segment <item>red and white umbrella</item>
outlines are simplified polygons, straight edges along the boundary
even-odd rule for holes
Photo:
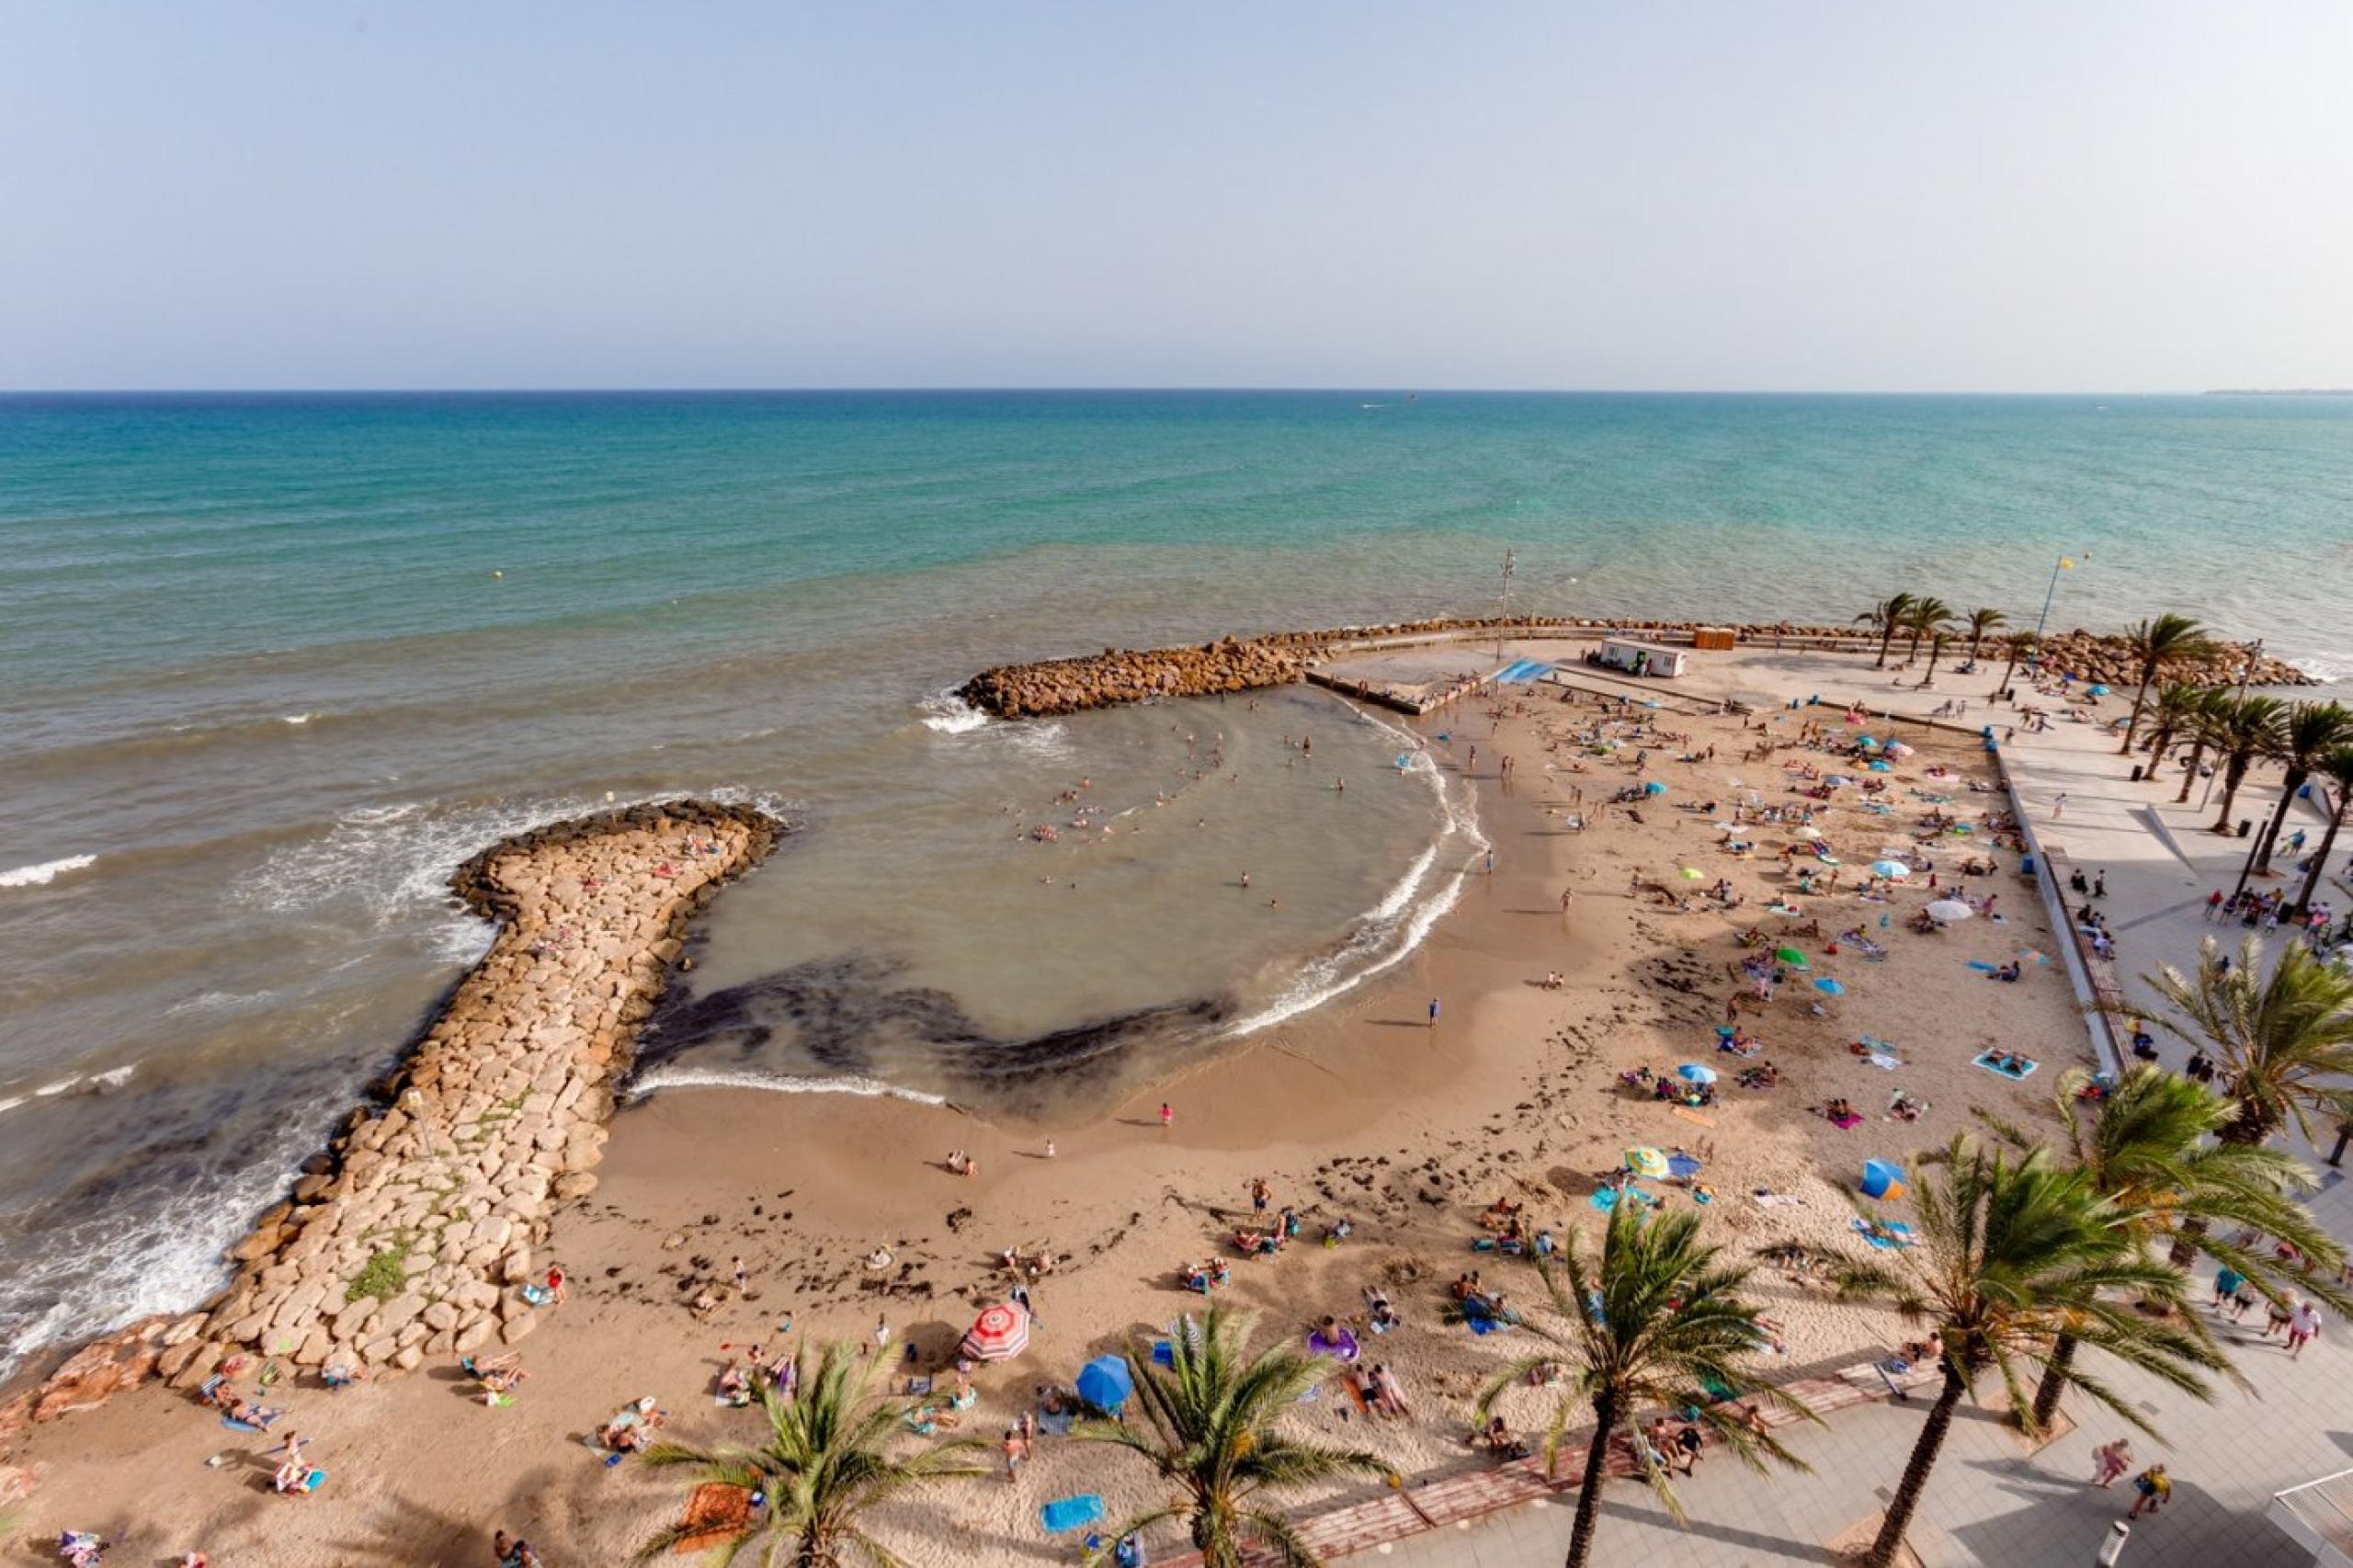
[[[1016,1303],[995,1303],[983,1310],[961,1343],[961,1354],[972,1359],[987,1361],[1009,1358],[1019,1354],[1028,1345],[1030,1328],[1030,1314]]]

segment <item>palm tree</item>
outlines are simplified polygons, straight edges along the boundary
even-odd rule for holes
[[[2256,756],[2274,748],[2286,705],[2277,699],[2262,696],[2234,697],[2218,706],[2212,721],[2211,746],[2224,756],[2222,807],[2211,831],[2226,835],[2230,831],[2230,818],[2234,798]]]
[[[2318,851],[2314,857],[2298,903],[2299,908],[2309,909],[2315,896],[2338,833],[2353,802],[2353,744],[2335,746],[2315,759],[2315,770],[2325,775],[2335,787],[2336,798]]]
[[[764,1562],[790,1562],[798,1568],[835,1568],[854,1550],[882,1568],[897,1561],[858,1521],[869,1510],[890,1499],[943,1480],[983,1475],[982,1467],[962,1462],[961,1453],[977,1446],[968,1439],[940,1444],[902,1460],[891,1458],[885,1449],[901,1432],[909,1406],[870,1396],[881,1360],[858,1357],[845,1345],[825,1346],[814,1374],[800,1377],[800,1396],[789,1403],[768,1389],[761,1396],[767,1429],[758,1446],[707,1448],[671,1440],[656,1443],[642,1455],[649,1466],[688,1468],[701,1483],[716,1483],[764,1494],[767,1506],[755,1513],[748,1531],[723,1549],[726,1562],[765,1537]],[[683,1523],[660,1529],[638,1551],[637,1562],[652,1562],[705,1528]],[[805,1367],[806,1354],[795,1359],[796,1375]]]
[[[1885,668],[1893,638],[1905,625],[1915,599],[1909,593],[1898,593],[1875,604],[1869,609],[1854,618],[1855,623],[1867,625],[1870,631],[1880,638],[1880,648],[1875,668]]]
[[[2200,623],[2189,618],[2169,612],[2139,622],[2125,634],[2128,650],[2139,663],[2138,683],[2123,744],[2119,755],[2129,755],[2136,734],[2146,694],[2162,663],[2170,659],[2192,659],[2213,653],[2217,645]]]
[[[2237,698],[2226,688],[2206,688],[2200,691],[2198,700],[2186,715],[2183,727],[2191,743],[2191,749],[2184,768],[2184,778],[2176,797],[2176,803],[2186,802],[2207,751],[2215,745],[2222,714]]]
[[[1317,1561],[1282,1515],[1261,1501],[1265,1494],[1355,1474],[1400,1482],[1392,1467],[1374,1454],[1299,1442],[1278,1431],[1279,1421],[1324,1374],[1323,1365],[1279,1342],[1252,1358],[1244,1349],[1255,1319],[1211,1307],[1198,1326],[1189,1316],[1172,1340],[1172,1364],[1163,1369],[1146,1354],[1130,1357],[1142,1374],[1135,1392],[1146,1429],[1104,1422],[1084,1422],[1073,1436],[1128,1449],[1149,1461],[1176,1494],[1169,1501],[1119,1526],[1106,1538],[1113,1542],[1166,1518],[1185,1517],[1205,1568],[1238,1568],[1252,1544],[1266,1548],[1287,1568],[1312,1568]]]
[[[1996,691],[2006,691],[2010,687],[2016,666],[2021,657],[2032,652],[2039,644],[2037,635],[2031,632],[2019,632],[2012,635],[2009,641],[2009,654],[2004,676]]]
[[[1894,1262],[1846,1263],[1836,1275],[1842,1300],[1883,1301],[1908,1321],[1934,1328],[1941,1338],[1942,1387],[1916,1439],[1866,1565],[1885,1568],[1898,1551],[1961,1401],[1988,1370],[1995,1372],[2031,1431],[2036,1429],[2020,1375],[2021,1365],[2055,1368],[2064,1387],[2075,1388],[2139,1430],[2154,1434],[2141,1412],[2105,1381],[2055,1360],[2054,1343],[2062,1332],[2182,1392],[2211,1399],[2203,1372],[2221,1367],[2221,1357],[2199,1335],[2143,1314],[2122,1297],[2135,1292],[2165,1305],[2178,1305],[2187,1277],[2142,1255],[2115,1205],[2095,1194],[2084,1172],[2060,1169],[2040,1147],[2014,1161],[1962,1133],[1948,1148],[1921,1156],[1915,1245],[1893,1255]]]
[[[1949,627],[1955,614],[1953,608],[1938,597],[1928,596],[1914,599],[1906,613],[1903,629],[1910,633],[1910,642],[1905,661],[1907,665],[1916,659],[1922,639]]]
[[[2260,1146],[2290,1122],[2311,1142],[2314,1113],[2341,1120],[2353,1114],[2353,975],[2321,959],[2301,941],[2288,941],[2267,974],[2265,944],[2249,937],[2227,961],[2213,938],[2204,939],[2194,976],[2167,964],[2143,981],[2171,1009],[2155,1016],[2159,1027],[2212,1057],[2226,1084],[2234,1114],[2218,1133],[2226,1142]]]
[[[2169,682],[2159,687],[2151,713],[2150,760],[2145,777],[2154,781],[2161,764],[2177,739],[2188,733],[2206,689],[2186,682]]]
[[[2007,624],[2006,616],[2000,610],[1981,607],[1971,610],[1966,617],[1965,626],[1970,639],[1964,664],[1973,665],[1977,658],[1982,642],[1990,632]]]
[[[1947,634],[1939,630],[1931,637],[1928,666],[1918,687],[1925,690],[1932,687],[1935,670],[1939,660]]]
[[[2264,828],[2254,869],[2256,874],[2268,874],[2274,846],[2297,794],[2310,778],[2319,757],[2353,736],[2353,714],[2336,702],[2298,702],[2288,707],[2270,756],[2284,766],[2281,798]]]
[[[2073,1167],[2085,1176],[2093,1193],[2112,1202],[2143,1250],[2173,1238],[2192,1220],[2206,1227],[2219,1221],[2290,1242],[2330,1276],[2343,1260],[2344,1251],[2293,1196],[2315,1186],[2303,1162],[2281,1150],[2211,1140],[2236,1113],[2233,1103],[2153,1062],[2131,1065],[2088,1117],[2080,1114],[2083,1090],[2094,1081],[2088,1070],[2072,1068],[2054,1084],[2052,1098]],[[2061,1329],[2031,1410],[2033,1425],[2046,1427],[2055,1414],[2077,1344],[2070,1329]],[[2276,1297],[2280,1287],[2274,1254],[2207,1241],[2205,1249]],[[1994,1114],[1980,1110],[1980,1117],[2014,1148],[2030,1149],[2032,1141]],[[2338,1293],[2326,1287],[2333,1306]]]
[[[1588,1409],[1596,1423],[1586,1450],[1566,1568],[1582,1568],[1590,1556],[1609,1442],[1625,1433],[1661,1503],[1680,1521],[1683,1513],[1665,1473],[1645,1444],[1633,1439],[1643,1409],[1686,1407],[1732,1451],[1761,1472],[1767,1457],[1795,1469],[1807,1468],[1778,1442],[1727,1412],[1731,1399],[1753,1396],[1812,1418],[1805,1406],[1744,1369],[1770,1335],[1757,1323],[1758,1309],[1739,1295],[1752,1270],[1721,1262],[1721,1248],[1700,1244],[1699,1216],[1685,1211],[1643,1221],[1634,1204],[1613,1208],[1597,1257],[1589,1259],[1580,1240],[1563,1252],[1566,1289],[1550,1267],[1538,1266],[1559,1325],[1531,1321],[1527,1328],[1543,1346],[1498,1374],[1481,1394],[1476,1408],[1481,1420],[1490,1416],[1502,1395],[1538,1368],[1565,1363],[1574,1370],[1548,1422],[1542,1452],[1549,1471],[1554,1465],[1567,1424]]]

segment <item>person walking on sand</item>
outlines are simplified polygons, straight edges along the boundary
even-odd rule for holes
[[[2066,792],[2060,792],[2054,799],[2052,809],[2052,818],[2055,821],[2063,819],[2068,798]]]
[[[1438,1026],[1441,1010],[1439,999],[1434,997],[1428,1002],[1427,1012],[1427,1028],[1433,1032]]]
[[[1172,1106],[1166,1102],[1162,1102],[1159,1111],[1159,1120],[1164,1132],[1173,1127],[1174,1114]]]
[[[886,1350],[892,1334],[886,1314],[879,1314],[871,1335],[876,1355]]]

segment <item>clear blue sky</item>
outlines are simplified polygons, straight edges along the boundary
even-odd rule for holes
[[[2353,2],[1909,3],[1899,0],[1427,4],[840,4],[18,3],[0,9],[0,379],[6,388],[1022,385],[2115,390],[2353,382]]]

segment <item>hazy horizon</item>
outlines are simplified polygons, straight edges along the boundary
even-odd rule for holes
[[[1994,4],[1955,15],[1828,0],[1802,7],[1694,1],[1640,12],[1511,3],[1455,15],[1380,4],[1124,13],[1073,5],[876,6],[844,14],[724,3],[658,15],[607,4],[366,10],[20,7],[0,20],[0,131],[17,149],[0,259],[0,387],[22,391],[1352,390],[2146,395],[2353,385],[2353,314],[2339,303],[2353,243],[2337,164],[2353,139],[2353,7],[2312,3]]]

